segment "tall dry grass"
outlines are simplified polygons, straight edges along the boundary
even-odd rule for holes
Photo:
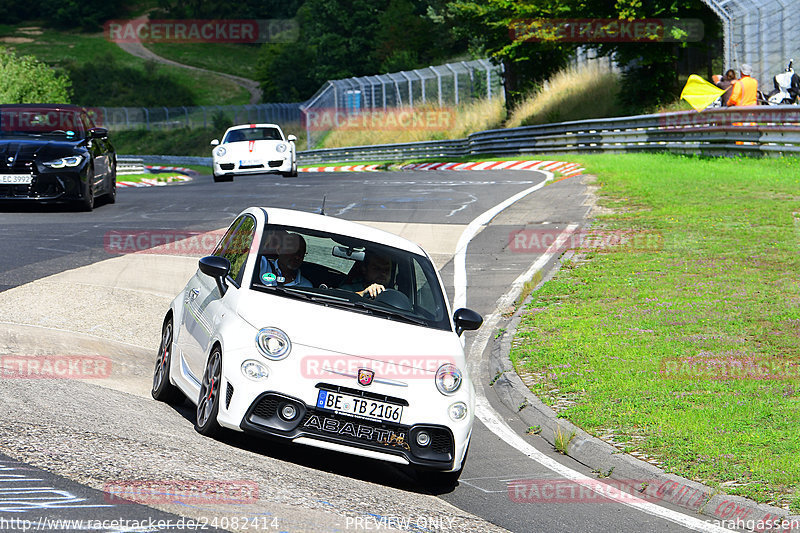
[[[557,73],[540,88],[529,95],[512,111],[505,125],[507,127],[553,123],[574,120],[620,116],[623,112],[618,100],[618,95],[621,89],[621,81],[619,75],[611,70],[606,62],[595,62],[569,67]]]
[[[501,127],[506,114],[503,97],[477,101],[442,110],[438,107],[428,106],[414,109],[415,116],[421,120],[405,129],[393,122],[392,118],[404,110],[395,110],[393,115],[376,114],[374,121],[363,115],[361,120],[353,119],[349,125],[332,130],[325,136],[320,147],[325,148],[412,142],[463,138],[475,132]],[[428,113],[433,113],[428,120]]]

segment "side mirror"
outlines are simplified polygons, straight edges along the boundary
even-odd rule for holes
[[[293,142],[297,140],[297,138],[295,135],[291,134],[287,136],[287,139],[288,141]]]
[[[225,279],[230,271],[231,264],[225,257],[211,256],[207,256],[199,259],[199,268],[201,272],[215,279],[221,295],[225,294],[227,290]]]
[[[220,143],[218,139],[215,139],[210,142],[211,147],[212,146],[218,146]]]
[[[104,139],[108,137],[108,131],[106,128],[97,127],[89,129],[89,137],[92,139]]]
[[[456,326],[456,332],[459,337],[465,330],[476,330],[482,325],[483,319],[477,312],[467,308],[460,308],[454,312],[453,318]]]

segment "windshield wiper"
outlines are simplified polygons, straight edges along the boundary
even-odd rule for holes
[[[357,307],[367,309],[376,314],[379,314],[388,318],[396,319],[402,321],[413,324],[426,326],[429,324],[425,320],[407,315],[379,305],[373,304],[367,301],[362,302],[352,302]]]

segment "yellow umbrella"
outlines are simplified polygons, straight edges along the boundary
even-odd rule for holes
[[[710,105],[726,91],[696,75],[691,74],[681,94],[681,98],[687,101],[698,113]]]

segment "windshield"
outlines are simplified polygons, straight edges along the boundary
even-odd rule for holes
[[[8,107],[0,106],[0,135],[10,136],[15,135],[58,136],[69,138],[84,138],[85,131],[84,118],[79,110],[69,109],[45,108],[32,106],[28,107]]]
[[[229,143],[249,141],[268,140],[280,141],[284,139],[281,133],[277,128],[271,127],[250,127],[252,128],[247,128],[232,130],[227,133],[222,143]]]
[[[268,225],[261,241],[251,288],[285,297],[302,299],[311,302],[387,319],[450,331],[451,327],[443,294],[432,263],[424,256],[372,242],[331,233],[288,226]]]

